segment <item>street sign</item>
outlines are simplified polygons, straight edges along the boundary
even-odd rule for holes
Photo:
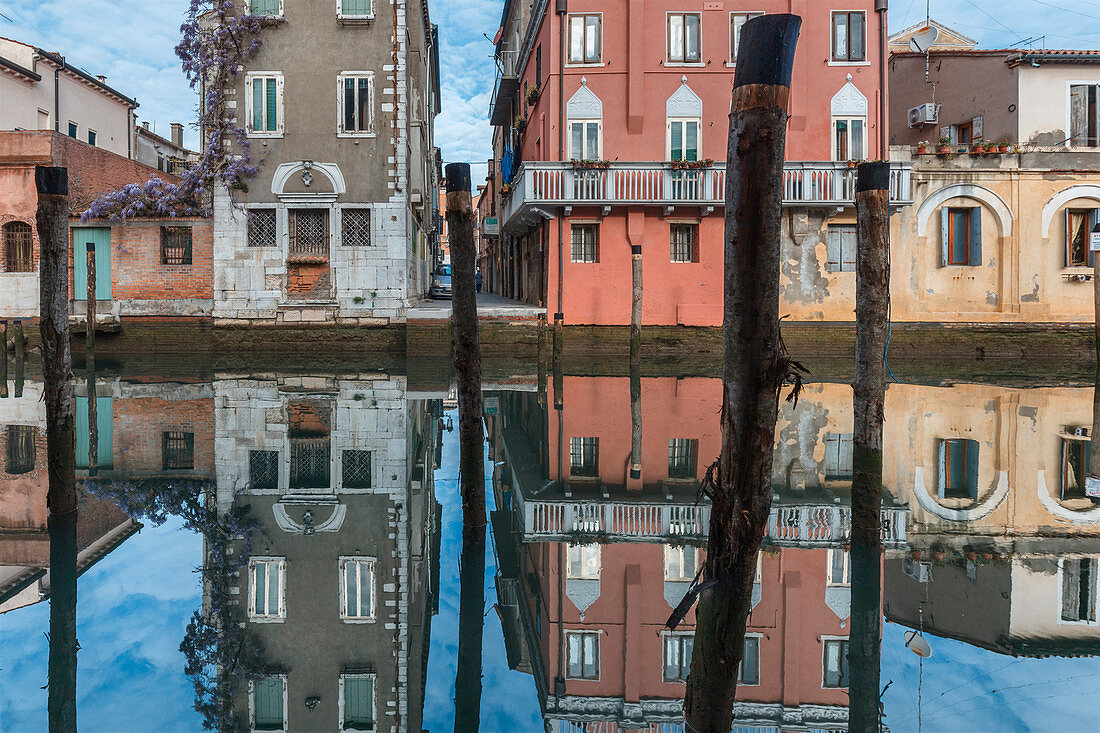
[[[1090,251],[1095,252],[1100,251],[1100,232],[1095,232],[1090,233]]]
[[[485,217],[482,222],[482,233],[489,235],[498,235],[500,230],[498,217]]]
[[[499,397],[486,397],[484,401],[484,414],[486,415],[493,416],[499,414]]]

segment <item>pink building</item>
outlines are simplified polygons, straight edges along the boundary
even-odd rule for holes
[[[804,300],[806,287],[823,288],[815,279],[843,267],[845,242],[855,223],[851,161],[888,157],[880,142],[881,79],[879,22],[872,0],[835,4],[818,0],[617,2],[578,0],[570,3],[506,3],[497,47],[498,77],[491,108],[499,170],[502,269],[499,292],[561,313],[566,323],[612,325],[630,323],[632,248],[639,248],[643,263],[643,323],[647,325],[715,325],[721,322],[722,214],[728,122],[740,26],[759,13],[795,13],[804,18],[791,91],[784,201],[792,217],[784,237],[785,272],[784,298]],[[894,177],[894,200],[908,200],[908,169],[899,165]]]

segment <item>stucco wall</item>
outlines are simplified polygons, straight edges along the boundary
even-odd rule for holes
[[[1023,64],[1020,68],[1020,140],[1048,146],[1065,144],[1070,134],[1069,109],[1069,88],[1071,83],[1100,84],[1100,64],[1070,64],[1042,63],[1038,68]]]

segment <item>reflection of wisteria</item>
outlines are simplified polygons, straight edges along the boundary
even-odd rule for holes
[[[106,217],[115,221],[140,216],[209,216],[209,196],[217,183],[231,189],[244,188],[259,168],[249,160],[249,141],[243,128],[233,122],[225,98],[244,62],[261,48],[263,28],[279,23],[276,19],[253,15],[247,8],[238,16],[235,0],[191,0],[187,21],[181,27],[182,39],[175,50],[191,86],[201,85],[204,97],[199,108],[200,130],[207,135],[200,161],[184,173],[179,183],[170,183],[155,177],[142,184],[132,184],[100,196],[82,216],[83,220]],[[236,152],[230,153],[230,145],[236,145]]]
[[[185,658],[185,673],[194,685],[196,711],[203,715],[203,729],[234,732],[248,729],[234,714],[233,702],[242,687],[266,675],[281,672],[266,663],[262,644],[245,623],[238,595],[230,590],[236,588],[241,570],[246,567],[251,553],[253,535],[261,529],[249,506],[234,504],[225,511],[218,511],[211,499],[215,490],[214,482],[208,480],[163,478],[135,481],[86,480],[85,487],[92,496],[113,501],[132,518],[145,520],[159,527],[171,516],[182,517],[185,527],[201,534],[204,539],[204,560],[202,570],[206,600],[204,607],[193,613],[180,648]]]

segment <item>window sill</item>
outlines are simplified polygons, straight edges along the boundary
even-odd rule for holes
[[[254,132],[250,131],[246,133],[247,138],[268,139],[279,139],[283,137],[283,132],[279,131],[277,132]]]
[[[343,25],[368,25],[373,22],[374,18],[373,14],[366,16],[338,16],[337,19],[338,24]]]
[[[592,68],[603,67],[607,64],[603,60],[598,62],[569,62],[565,64],[565,68]]]
[[[248,620],[252,623],[263,624],[281,624],[285,622],[285,617],[252,617],[250,616]]]
[[[354,624],[358,625],[365,624],[372,624],[377,623],[377,618],[341,618],[342,623],[349,624]]]
[[[681,62],[667,61],[662,62],[665,67],[680,68],[705,68],[706,64],[703,62]]]
[[[844,61],[828,60],[828,66],[847,67],[852,67],[871,66],[871,61]]]
[[[339,138],[370,139],[377,138],[377,133],[372,131],[370,132],[337,132],[336,135]]]

